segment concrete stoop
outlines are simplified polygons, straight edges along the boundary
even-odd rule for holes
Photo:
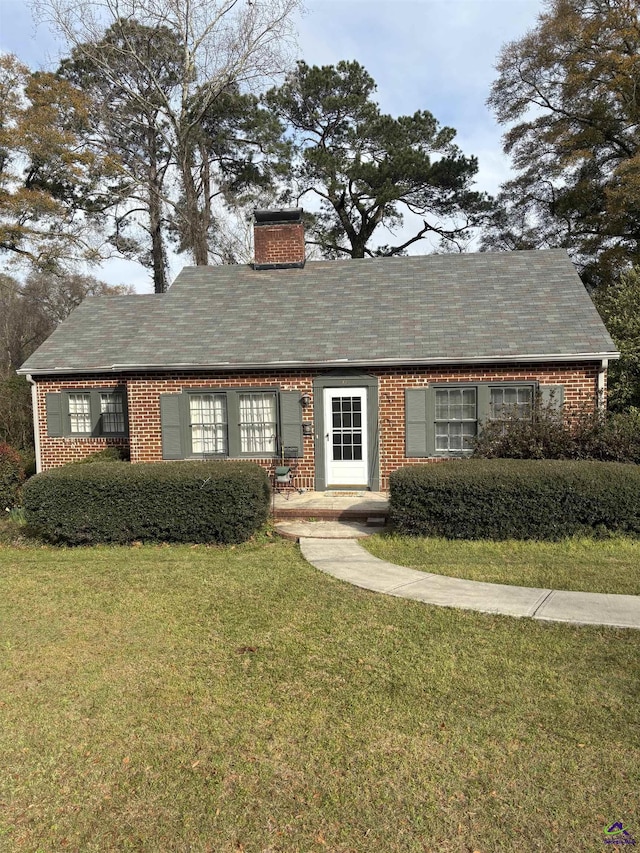
[[[272,509],[272,515],[275,521],[332,522],[339,522],[381,525],[386,523],[388,515],[388,494],[363,491],[344,492],[336,491],[314,492],[293,492],[275,494]]]

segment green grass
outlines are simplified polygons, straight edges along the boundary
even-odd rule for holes
[[[58,549],[28,545],[0,548],[0,850],[24,853],[138,851],[354,853],[603,850],[603,827],[620,819],[637,837],[640,752],[639,670],[640,632],[549,624],[437,608],[362,591],[319,573],[303,561],[295,545],[263,538],[261,542],[229,548],[169,547]]]
[[[559,542],[515,541],[494,542],[490,541],[454,541],[437,538],[417,537],[383,534],[360,541],[372,554],[382,559],[428,572],[472,580],[531,587],[638,595],[640,591],[640,540],[620,537],[601,540],[583,538],[569,539]]]

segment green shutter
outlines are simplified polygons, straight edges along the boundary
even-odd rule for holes
[[[286,447],[296,447],[298,457],[303,457],[302,411],[301,402],[301,394],[297,391],[282,391],[280,394],[280,413],[281,427],[280,444],[281,448]]]
[[[228,454],[230,458],[240,458],[241,446],[239,418],[239,391],[226,391],[227,414],[228,428]]]
[[[59,437],[63,436],[62,402],[62,393],[46,393],[46,409],[47,431],[48,436],[53,437]]]
[[[183,394],[166,394],[160,396],[160,407],[162,442],[162,453],[163,459],[172,460],[184,458],[183,443],[182,416]]]
[[[418,389],[405,389],[405,434],[406,438],[405,457],[429,457],[429,421],[427,412],[428,394],[429,389],[420,388]]]
[[[560,413],[561,413],[564,405],[564,385],[540,385],[539,389],[540,393],[540,401],[543,407],[550,407]]]
[[[123,410],[124,422],[124,433],[127,437],[129,434],[129,427],[128,404],[128,395],[126,386],[121,386],[123,387],[117,389],[116,391],[122,395]]]

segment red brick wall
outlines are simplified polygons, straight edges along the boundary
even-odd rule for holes
[[[400,466],[410,464],[425,464],[425,458],[405,458],[404,388],[423,387],[428,384],[437,382],[536,381],[543,385],[564,385],[565,413],[585,405],[595,406],[597,375],[600,363],[570,363],[559,365],[537,365],[502,367],[490,365],[471,368],[467,366],[426,369],[389,369],[375,374],[379,376],[379,417],[381,490],[387,490],[389,486],[389,475]],[[444,461],[439,458],[430,461]]]
[[[304,226],[299,223],[287,223],[285,224],[263,225],[256,225],[254,229],[254,252],[256,265],[267,265],[300,264],[305,262],[305,243]]]
[[[199,375],[178,373],[169,375],[147,374],[132,375],[128,380],[128,396],[131,450],[131,462],[158,461],[162,459],[162,443],[159,398],[161,394],[180,393],[183,389],[226,388],[244,388],[277,387],[283,391],[299,391],[301,395],[305,393],[312,394],[312,379],[307,372],[287,371],[286,376],[280,371],[262,371],[258,373],[237,373]],[[304,457],[298,461],[296,483],[299,487],[314,488],[313,436],[304,436]],[[271,472],[278,461],[258,459],[256,461]],[[313,407],[303,409],[303,420],[313,422]]]
[[[105,391],[114,391],[122,388],[127,383],[123,380],[114,380],[113,375],[103,376],[84,376],[69,380],[37,380],[38,418],[40,441],[40,453],[43,470],[80,460],[107,447],[114,446],[129,448],[129,438],[105,438],[75,437],[55,438],[47,436],[46,411],[46,394],[52,392],[98,388]]]
[[[170,374],[148,373],[131,373],[115,384],[112,376],[94,376],[68,380],[37,379],[42,464],[43,470],[79,459],[108,445],[130,445],[131,462],[152,462],[162,460],[162,448],[159,399],[161,394],[178,393],[187,388],[242,388],[278,387],[282,390],[294,390],[311,396],[312,404],[303,410],[303,420],[314,423],[313,380],[327,372],[319,370],[266,370],[257,372],[202,373],[174,372]],[[434,382],[537,381],[545,385],[564,385],[566,409],[595,404],[597,375],[600,364],[596,362],[554,365],[452,367],[434,368],[391,368],[362,371],[379,379],[379,428],[380,484],[372,484],[373,489],[387,489],[389,473],[403,465],[424,463],[425,459],[405,458],[404,389],[412,387],[422,387]],[[45,393],[81,388],[111,388],[127,386],[130,434],[129,439],[49,438],[46,434]],[[299,461],[296,485],[306,488],[315,488],[314,436],[304,436],[304,458]],[[255,460],[272,472],[273,460]]]

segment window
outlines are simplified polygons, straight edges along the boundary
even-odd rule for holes
[[[533,386],[490,387],[490,406],[489,419],[493,421],[506,421],[514,419],[531,419],[533,410]]]
[[[191,433],[191,449],[194,454],[215,454],[226,455],[228,451],[227,430],[227,413],[226,398],[224,394],[189,394],[189,406]]]
[[[491,421],[504,424],[512,418],[532,418],[537,383],[497,382],[479,382],[466,384],[452,383],[405,389],[405,457],[427,458],[437,456],[469,456],[473,451],[474,439],[481,432],[483,423]],[[552,389],[562,404],[562,386],[545,386],[540,389],[542,395]]]
[[[71,434],[88,434],[92,433],[91,422],[90,393],[69,393],[68,399],[69,430]]]
[[[202,389],[185,389],[178,393],[160,394],[160,410],[163,459],[182,459],[207,455],[234,458],[273,458],[278,456],[280,446],[295,447],[298,457],[303,457],[302,415],[301,392],[288,390],[232,388]]]
[[[126,436],[128,431],[126,400],[126,391],[122,389],[110,390],[92,389],[90,390],[76,390],[47,395],[47,418],[49,435],[88,437],[117,436]]]
[[[477,435],[477,393],[475,388],[457,388],[453,389],[437,389],[435,393],[435,448],[437,453],[454,454],[471,453],[473,449],[472,440]]]
[[[240,393],[238,397],[240,438],[240,452],[244,454],[275,454],[277,434],[276,397],[274,393]]]
[[[119,392],[100,392],[101,433],[106,434],[123,434],[125,431],[125,421],[123,395]]]

